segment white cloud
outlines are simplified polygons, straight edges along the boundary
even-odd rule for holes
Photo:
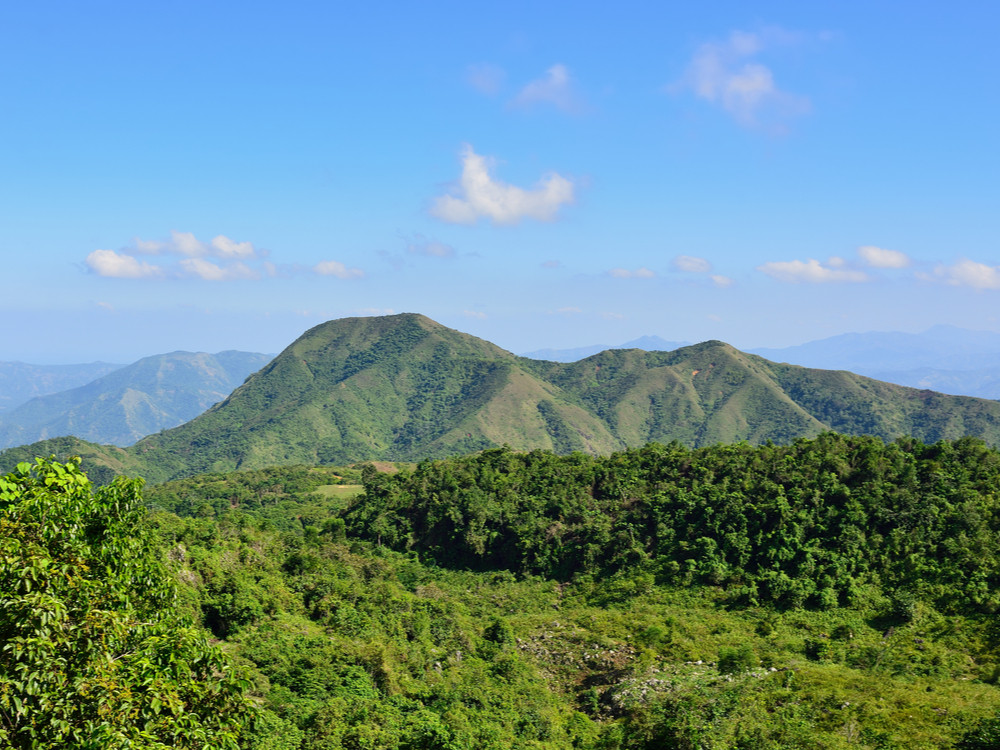
[[[980,290],[991,289],[1000,289],[1000,266],[991,266],[967,259],[963,259],[950,266],[938,266],[935,270],[935,275],[949,285],[960,286],[965,286]]]
[[[166,250],[160,252],[174,252],[185,256],[194,257],[201,256],[209,254],[208,247],[196,239],[193,233],[189,233],[173,231],[171,234],[172,246],[168,245]]]
[[[84,261],[91,271],[102,277],[135,279],[146,278],[161,278],[165,273],[160,266],[153,265],[129,255],[111,250],[99,249],[90,253]]]
[[[775,127],[788,118],[807,113],[811,107],[808,99],[781,90],[776,84],[772,70],[758,61],[750,59],[770,46],[788,43],[794,36],[777,29],[769,29],[760,33],[733,31],[726,41],[703,43],[697,50],[683,78],[669,90],[691,89],[697,97],[721,107],[743,125],[752,127],[768,123]]]
[[[546,71],[544,76],[528,83],[511,102],[511,106],[527,108],[539,103],[548,103],[565,112],[572,113],[580,111],[582,104],[574,91],[568,68],[562,64],[555,64]]]
[[[535,188],[528,190],[501,182],[490,174],[491,161],[475,153],[470,145],[465,145],[462,154],[463,167],[461,178],[454,195],[444,195],[436,198],[430,210],[431,214],[447,222],[463,224],[473,224],[481,218],[487,218],[495,224],[516,224],[526,217],[543,221],[553,220],[561,205],[572,203],[574,196],[574,186],[569,180],[555,173],[544,176]]]
[[[364,273],[362,269],[356,268],[348,268],[341,262],[332,260],[318,262],[313,268],[314,272],[320,275],[329,276],[333,276],[340,279],[354,279],[363,277]]]
[[[251,242],[238,242],[223,235],[218,235],[208,243],[198,240],[193,233],[173,230],[168,240],[160,241],[135,238],[130,246],[122,248],[122,252],[132,255],[140,254],[155,255],[176,255],[186,257],[213,257],[227,259],[251,259],[261,256]]]
[[[498,66],[487,63],[482,63],[469,66],[466,70],[465,80],[471,87],[484,94],[491,96],[496,95],[504,83],[506,76],[505,71]]]
[[[557,314],[568,315],[576,314],[580,314],[584,311],[581,308],[573,306],[558,308],[556,311]]]
[[[910,265],[910,258],[904,253],[899,251],[881,248],[874,246],[862,246],[858,248],[858,253],[864,262],[869,266],[877,268],[904,268]]]
[[[486,319],[487,315],[483,312],[470,310],[463,310],[463,316],[471,318],[480,319]]]
[[[804,261],[769,262],[757,267],[758,270],[782,282],[795,283],[850,283],[865,282],[870,279],[865,272],[842,267],[837,263],[840,259],[832,258],[833,263],[825,266],[815,259]]]
[[[93,271],[103,276],[121,278],[195,278],[211,281],[224,281],[260,278],[262,272],[249,266],[245,261],[259,260],[265,254],[258,251],[250,241],[239,242],[219,234],[208,243],[198,240],[193,233],[173,230],[168,239],[163,241],[134,238],[131,244],[118,250],[96,250],[86,257],[85,263]],[[143,256],[174,256],[177,260],[155,265],[139,259]],[[218,262],[207,260],[216,258]]]
[[[602,312],[601,317],[608,320],[622,320],[626,318],[623,314],[615,312]]]
[[[734,283],[732,278],[722,275],[713,274],[710,277],[713,282],[717,286],[725,288],[730,286]]]
[[[685,255],[681,255],[673,258],[673,267],[680,271],[696,273],[706,273],[712,270],[712,265],[708,260],[697,257]]]
[[[183,275],[209,281],[228,281],[235,280],[256,279],[260,277],[259,273],[240,261],[229,263],[223,266],[201,258],[185,258],[178,262]]]
[[[610,269],[606,274],[614,278],[625,279],[631,279],[635,278],[646,279],[655,277],[655,272],[645,267],[641,267],[635,270],[631,270],[623,268],[618,268]]]
[[[243,259],[256,257],[256,252],[254,246],[249,242],[237,242],[228,238],[223,235],[219,235],[212,239],[211,245],[212,251],[220,257],[227,258],[239,258]]]
[[[411,254],[440,258],[447,258],[454,257],[455,253],[455,249],[450,245],[434,240],[426,238],[419,234],[414,240],[407,245],[407,252]]]

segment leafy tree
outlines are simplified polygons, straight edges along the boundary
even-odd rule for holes
[[[43,459],[19,464],[14,472],[0,478],[0,745],[15,748],[128,748],[132,750],[175,748],[236,748],[255,712],[244,693],[243,685],[218,650],[208,644],[204,632],[177,616],[174,584],[156,554],[145,525],[141,494],[142,480],[121,478],[96,490],[81,470],[79,457],[62,464]]]

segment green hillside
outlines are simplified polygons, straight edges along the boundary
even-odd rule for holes
[[[524,369],[524,361],[488,342],[451,330],[417,314],[336,320],[312,328],[219,405],[186,425],[140,441],[129,452],[169,463],[170,474],[255,468],[292,463],[339,463],[367,459],[405,460],[472,451],[500,444],[568,450],[609,451],[620,445],[605,424],[582,405],[569,400],[561,390]]]
[[[890,440],[907,434],[926,442],[970,436],[1000,444],[1000,402],[921,391],[876,381],[846,372],[817,370],[770,362],[714,340],[668,352],[613,349],[574,363],[541,362],[516,356],[488,342],[448,328],[415,313],[390,316],[333,320],[311,329],[215,407],[184,425],[147,437],[125,450],[132,467],[153,482],[191,474],[294,464],[339,464],[362,460],[412,461],[508,445],[517,449],[602,454],[655,441],[701,446],[722,442],[783,443],[831,430],[848,434],[867,434]],[[0,455],[0,469],[23,457],[53,452],[46,444]],[[107,448],[86,448],[98,463]]]

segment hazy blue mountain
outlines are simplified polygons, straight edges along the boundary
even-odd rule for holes
[[[34,398],[78,387],[123,367],[125,365],[102,362],[60,365],[40,365],[17,362],[0,362],[0,412],[8,411]]]
[[[947,394],[975,396],[981,398],[1000,399],[1000,367],[971,370],[947,370],[931,368],[920,368],[904,371],[874,371],[862,373],[870,377],[915,388],[927,389]]]
[[[771,360],[824,369],[841,369],[889,382],[951,394],[1000,399],[1000,334],[941,325],[918,334],[895,332],[877,332],[845,334],[786,348],[762,348],[747,350]]]
[[[785,348],[756,348],[748,351],[771,360],[825,369],[844,369],[863,374],[874,372],[902,372],[924,368],[951,371],[979,370],[989,368],[1000,368],[1000,334],[983,331],[975,331],[941,325],[918,334],[895,332],[876,332],[844,334]]]
[[[574,362],[607,350],[628,349],[639,349],[647,351],[672,351],[681,347],[690,345],[690,342],[675,342],[667,341],[658,336],[650,336],[646,335],[617,346],[601,345],[595,345],[566,349],[543,349],[523,354],[522,356],[532,359],[567,363]]]
[[[186,422],[226,397],[250,375],[271,360],[271,355],[231,351],[215,354],[179,352],[148,357],[104,375],[82,386],[34,398],[0,416],[0,447],[8,447],[64,435],[73,435],[91,441],[122,446],[131,444],[142,437]]]

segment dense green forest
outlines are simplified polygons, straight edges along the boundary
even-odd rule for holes
[[[669,748],[990,748],[1000,740],[1000,641],[996,616],[1000,454],[975,439],[922,443],[825,434],[784,446],[652,444],[603,457],[505,449],[422,463],[280,468],[200,476],[145,488],[139,514],[139,485],[123,479],[95,491],[71,465],[66,479],[47,461],[2,480],[3,525],[20,533],[4,546],[5,584],[0,623],[7,643],[31,592],[16,589],[13,570],[29,563],[68,612],[114,611],[122,622],[145,622],[152,600],[159,614],[148,627],[167,622],[227,680],[231,710],[186,719],[247,748],[588,748],[606,750]],[[180,695],[203,689],[196,670],[159,675],[153,659],[115,674],[136,704],[153,710],[147,683]],[[64,627],[60,648],[70,655],[49,688],[63,695],[111,669]],[[48,657],[26,648],[4,650],[0,712],[8,716],[27,695],[22,664]],[[98,584],[82,599],[61,565],[95,570],[116,555],[116,593],[105,599]],[[66,496],[84,507],[69,547],[37,541]],[[102,716],[65,718],[71,727],[115,727],[134,714],[113,704]],[[171,747],[150,729],[129,747]],[[196,706],[176,700],[161,726]],[[92,519],[113,510],[125,520],[104,527]],[[163,581],[140,595],[128,588],[145,579]],[[4,724],[9,737],[29,737],[22,724]],[[161,653],[178,653],[177,638],[162,641]],[[140,646],[152,637],[140,628],[132,638]],[[89,622],[84,614],[69,614],[66,622]]]

